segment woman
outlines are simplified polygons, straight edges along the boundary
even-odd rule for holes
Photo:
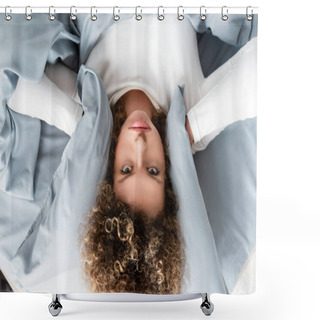
[[[151,120],[156,110],[161,114],[168,111],[174,91],[178,85],[185,85],[184,100],[187,112],[186,127],[193,152],[204,149],[227,125],[235,121],[255,116],[255,101],[249,91],[255,80],[254,70],[249,67],[255,64],[255,41],[250,42],[234,57],[217,71],[207,78],[203,77],[197,46],[197,34],[189,20],[179,21],[173,16],[168,16],[161,24],[153,17],[144,17],[139,23],[133,18],[115,23],[102,33],[86,60],[86,65],[95,70],[104,83],[110,104],[114,111],[115,127],[113,131],[111,153],[109,159],[108,184],[102,186],[97,202],[112,194],[112,200],[127,204],[131,212],[129,216],[133,222],[136,216],[143,221],[140,225],[146,228],[139,238],[144,237],[144,232],[154,232],[149,226],[149,221],[156,221],[167,234],[179,238],[179,233],[177,229],[169,231],[163,224],[174,211],[176,220],[176,211],[173,207],[167,209],[166,204],[172,191],[168,176],[168,165],[165,166],[164,154],[167,154],[164,134],[161,135],[162,144]],[[84,254],[85,257],[90,257],[85,263],[85,270],[92,290],[109,292],[116,291],[156,293],[180,293],[182,270],[176,273],[176,268],[181,267],[182,251],[174,247],[175,240],[170,244],[164,239],[162,250],[160,243],[159,252],[167,252],[164,256],[151,264],[147,260],[139,259],[146,267],[138,281],[133,281],[140,272],[138,258],[139,254],[132,254],[133,247],[124,253],[116,247],[115,242],[101,243],[103,235],[107,231],[110,241],[118,237],[130,243],[132,233],[121,234],[120,218],[122,214],[121,210],[117,205],[104,223],[102,216],[107,210],[96,206],[91,213]],[[236,105],[233,99],[228,99],[230,87],[235,96],[247,96],[247,99],[239,100]],[[170,279],[176,282],[172,288],[167,284],[168,291],[161,285]],[[245,86],[242,80],[243,68],[249,66]],[[152,267],[160,261],[159,267],[167,268],[167,273],[160,272]],[[133,273],[129,271],[132,267],[125,255],[131,255],[130,262],[135,261]],[[120,112],[120,116],[124,107],[125,115],[120,122],[115,113]],[[98,267],[94,262],[98,251],[101,255]],[[163,132],[165,121],[158,126],[158,132]],[[95,236],[97,223],[100,227],[99,236]],[[169,255],[167,247],[177,251]],[[107,264],[105,260],[106,256],[113,257]],[[108,270],[102,273],[98,270],[103,270],[108,263]],[[131,230],[131,224],[123,228]],[[148,251],[142,250],[146,252],[145,256],[150,257]],[[97,222],[96,214],[101,218]],[[101,279],[102,274],[108,279]],[[166,255],[168,261],[163,260]],[[120,260],[115,252],[119,253]],[[128,219],[126,214],[123,219]],[[179,225],[176,221],[172,224]],[[107,255],[104,250],[109,250]]]

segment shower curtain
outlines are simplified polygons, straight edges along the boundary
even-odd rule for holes
[[[98,292],[162,294],[198,293],[203,292],[233,294],[252,293],[255,289],[256,186],[256,74],[257,14],[202,13],[198,14],[143,14],[142,10],[122,14],[120,10],[102,14],[91,8],[90,13],[39,13],[13,14],[6,10],[0,20],[0,239],[0,291],[64,293]]]

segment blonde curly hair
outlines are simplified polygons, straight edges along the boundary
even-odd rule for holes
[[[126,118],[123,102],[121,98],[112,109],[114,122],[106,179],[99,184],[96,202],[85,222],[81,238],[83,267],[85,279],[91,292],[126,292],[156,294],[181,294],[182,281],[185,262],[185,256],[181,231],[177,216],[178,207],[169,175],[170,162],[165,137],[166,114],[161,111],[154,112],[152,120],[159,132],[163,143],[166,164],[165,201],[165,208],[155,219],[151,220],[142,212],[132,212],[129,206],[116,198],[113,188],[113,174],[115,150],[121,127]]]

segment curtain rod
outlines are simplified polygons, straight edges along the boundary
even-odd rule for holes
[[[66,13],[81,14],[81,13],[88,14],[114,14],[116,9],[117,14],[158,14],[160,10],[164,14],[175,14],[179,13],[184,14],[217,14],[221,13],[234,14],[254,14],[258,13],[258,7],[249,6],[245,7],[226,6],[214,7],[207,7],[203,6],[195,7],[182,6],[176,7],[169,7],[165,6],[153,7],[138,6],[134,7],[124,6],[105,7],[99,6],[86,7],[76,6],[67,7],[55,6],[46,7],[38,6],[28,6],[24,7],[18,6],[0,6],[0,13],[15,14],[49,13],[54,14]]]

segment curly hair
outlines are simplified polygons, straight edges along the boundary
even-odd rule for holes
[[[123,100],[121,98],[112,109],[114,122],[106,179],[99,184],[96,202],[87,218],[84,227],[82,237],[82,256],[85,279],[91,292],[126,292],[156,294],[180,294],[185,262],[185,256],[181,231],[177,216],[178,206],[172,187],[169,171],[170,163],[167,146],[165,139],[166,114],[162,111],[155,111],[152,117],[152,121],[158,130],[161,137],[165,155],[166,168],[165,177],[165,203],[163,212],[151,221],[143,212],[132,212],[129,206],[116,198],[113,188],[113,174],[115,151],[119,134],[126,117]]]

